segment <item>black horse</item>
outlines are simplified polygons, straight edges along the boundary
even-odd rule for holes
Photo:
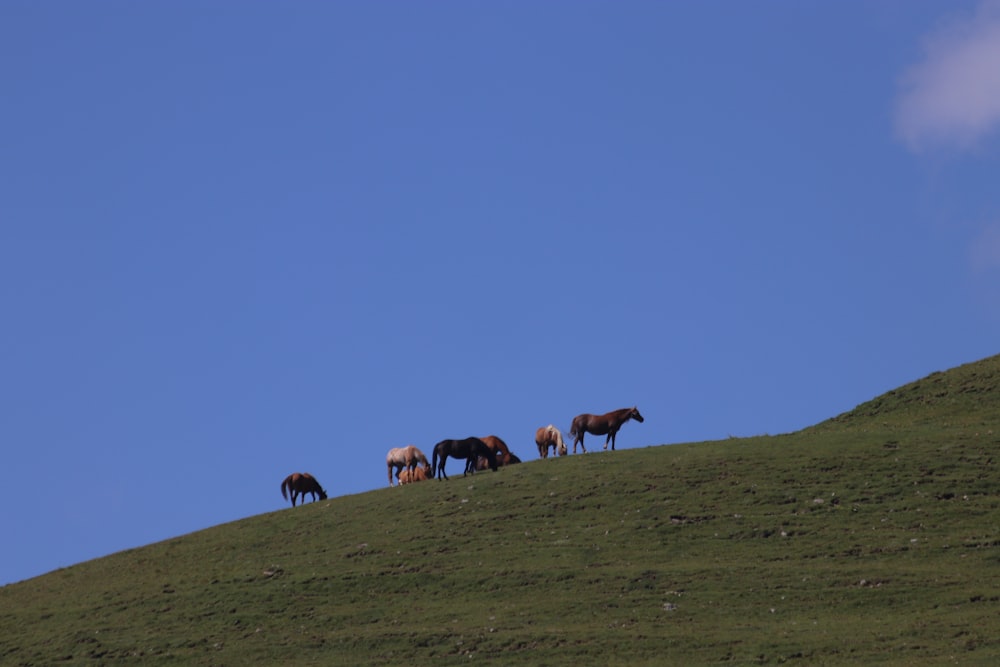
[[[575,455],[578,442],[585,454],[586,450],[583,443],[585,433],[590,433],[594,435],[607,435],[604,447],[605,451],[610,441],[612,451],[615,447],[615,436],[622,425],[631,418],[641,423],[644,419],[636,407],[616,410],[602,415],[595,415],[587,413],[579,415],[573,419],[569,435],[574,437],[573,450]]]
[[[491,469],[495,472],[498,467],[496,455],[480,438],[470,437],[463,440],[456,440],[450,439],[441,441],[434,446],[432,457],[432,470],[438,479],[448,479],[445,469],[445,463],[448,457],[466,460],[468,470],[468,463],[472,461],[473,467],[477,457],[484,457],[488,462]],[[467,473],[463,472],[463,477]]]

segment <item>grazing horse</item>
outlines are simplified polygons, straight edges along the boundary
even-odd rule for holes
[[[576,446],[578,442],[585,454],[586,450],[583,443],[585,433],[590,433],[594,435],[607,435],[604,447],[605,451],[610,441],[612,450],[615,450],[615,436],[622,425],[630,419],[634,419],[640,423],[645,420],[635,407],[616,410],[602,415],[596,415],[585,413],[577,416],[573,419],[569,434],[574,437],[574,455],[576,451]]]
[[[495,472],[498,466],[496,455],[480,438],[470,437],[462,440],[456,440],[450,439],[441,441],[434,446],[432,457],[432,468],[438,479],[448,479],[445,469],[445,462],[449,456],[460,459],[465,459],[467,463],[466,470],[463,475],[468,474],[468,465],[470,461],[474,467],[476,458],[481,456],[486,458],[491,469]]]
[[[547,458],[549,446],[553,451],[554,456],[557,451],[560,456],[566,456],[568,451],[561,432],[558,428],[551,424],[537,429],[535,440],[541,458]]]
[[[388,471],[388,479],[390,487],[393,486],[393,469],[395,469],[397,479],[400,473],[404,468],[410,471],[414,471],[419,463],[423,465],[427,470],[429,475],[431,472],[426,456],[413,444],[403,447],[390,449],[386,456],[386,463]]]
[[[431,466],[427,465],[425,466],[417,467],[412,470],[405,468],[398,474],[399,485],[424,481],[432,478]]]
[[[306,494],[310,494],[315,502],[317,494],[320,500],[324,500],[328,497],[326,492],[314,477],[308,473],[293,473],[286,477],[283,481],[280,488],[283,498],[288,499],[288,494],[290,491],[292,507],[295,507],[298,496],[301,495],[303,504],[304,504]]]

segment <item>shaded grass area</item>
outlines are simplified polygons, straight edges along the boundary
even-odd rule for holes
[[[531,462],[492,473],[341,497],[255,517],[78,565],[0,589],[0,663],[24,665],[77,664],[444,664],[477,662],[542,665],[765,664],[994,664],[1000,656],[1000,517],[996,453],[1000,443],[998,357],[929,377],[800,433],[583,455]]]

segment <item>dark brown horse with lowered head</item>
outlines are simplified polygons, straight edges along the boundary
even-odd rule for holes
[[[576,416],[573,420],[569,433],[574,439],[574,455],[578,442],[584,453],[586,452],[583,441],[585,432],[595,435],[607,435],[604,447],[605,451],[610,441],[611,449],[615,450],[615,436],[622,425],[631,418],[641,423],[644,419],[636,407],[616,410],[602,415],[595,415],[587,413]]]
[[[495,472],[498,467],[496,454],[479,438],[471,437],[461,440],[443,440],[434,446],[432,457],[432,468],[438,479],[448,479],[445,469],[445,462],[449,456],[466,461],[466,471],[463,476],[468,473],[470,463],[474,472],[476,459],[481,456],[486,458],[491,469]]]
[[[297,498],[301,495],[303,504],[304,504],[306,494],[311,494],[313,502],[318,494],[320,500],[324,500],[328,497],[326,492],[314,477],[308,473],[293,473],[284,479],[281,485],[281,491],[283,498],[288,499],[288,494],[290,491],[292,507],[295,507]]]
[[[426,470],[427,477],[430,477],[432,472],[426,457],[417,447],[411,444],[405,447],[395,448],[389,450],[386,457],[386,461],[388,472],[388,479],[390,487],[393,486],[393,473],[394,469],[398,480],[403,469],[409,470],[412,476],[417,467],[418,463],[423,465]]]
[[[560,430],[551,424],[536,430],[536,434],[535,441],[541,458],[547,458],[548,454],[548,450],[551,446],[554,455],[557,451],[560,456],[565,456],[568,452]]]

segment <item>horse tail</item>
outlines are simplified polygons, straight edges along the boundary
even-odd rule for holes
[[[286,490],[290,485],[290,477],[286,477],[281,484],[280,488],[283,499],[287,500],[288,498]]]
[[[577,436],[577,432],[578,422],[577,418],[574,418],[568,431],[569,436],[574,438]]]
[[[432,466],[431,470],[432,474],[432,477],[437,473],[438,465],[439,448],[436,444],[432,453]]]

